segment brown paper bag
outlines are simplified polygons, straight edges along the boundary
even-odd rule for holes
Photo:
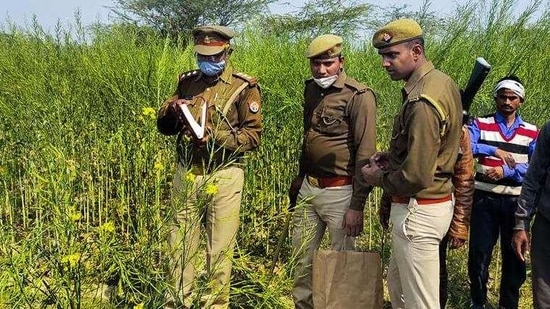
[[[315,309],[379,309],[383,307],[383,294],[381,262],[379,253],[373,252],[318,250],[314,252],[312,269],[313,299]]]

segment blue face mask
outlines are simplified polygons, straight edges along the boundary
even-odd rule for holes
[[[225,60],[223,60],[219,62],[203,61],[198,61],[198,65],[201,72],[208,76],[215,76],[220,74],[224,70],[225,66]]]

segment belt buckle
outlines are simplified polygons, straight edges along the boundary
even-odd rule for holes
[[[321,188],[320,187],[319,182],[317,178],[312,177],[308,175],[307,178],[308,178],[308,182],[313,186]]]

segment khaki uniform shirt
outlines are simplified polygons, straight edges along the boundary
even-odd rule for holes
[[[375,151],[376,131],[376,99],[374,93],[370,89],[351,78],[346,76],[345,72],[341,72],[335,83],[326,89],[321,88],[311,79],[306,81],[304,93],[304,137],[300,162],[300,176],[307,175],[318,177],[353,176],[353,192],[350,209],[362,210],[368,195],[372,189],[363,179],[360,171],[361,167],[368,163],[369,159]]]
[[[428,62],[415,71],[402,89],[403,103],[400,113],[394,118],[393,130],[390,145],[390,169],[380,174],[382,186],[386,193],[393,196],[424,198],[442,198],[452,193],[453,187],[451,179],[454,172],[454,166],[457,160],[461,131],[462,113],[460,93],[458,88],[452,79],[440,71],[435,69],[432,62]],[[425,97],[428,97],[439,105],[446,119],[441,118],[434,105]]]
[[[163,103],[158,112],[157,126],[162,133],[168,135],[179,134],[178,141],[178,153],[182,162],[212,168],[216,165],[231,162],[239,158],[243,152],[254,149],[259,146],[262,127],[261,120],[261,101],[260,90],[254,78],[234,71],[231,67],[227,67],[219,78],[210,84],[199,70],[191,71],[180,75],[178,86],[173,96]],[[176,111],[167,107],[177,99],[186,99],[193,103],[188,106],[195,119],[199,120],[202,104],[207,104],[207,119],[206,124],[214,143],[208,143],[201,147],[196,146],[190,138],[185,136],[185,128]],[[223,113],[224,108],[232,96],[235,97],[227,112]],[[237,90],[243,86],[242,91]]]

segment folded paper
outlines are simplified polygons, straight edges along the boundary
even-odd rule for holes
[[[205,128],[207,113],[207,104],[203,103],[201,107],[200,124],[196,121],[191,112],[186,104],[180,104],[180,107],[183,113],[184,117],[184,121],[186,126],[190,131],[196,139],[202,139],[205,134]]]

